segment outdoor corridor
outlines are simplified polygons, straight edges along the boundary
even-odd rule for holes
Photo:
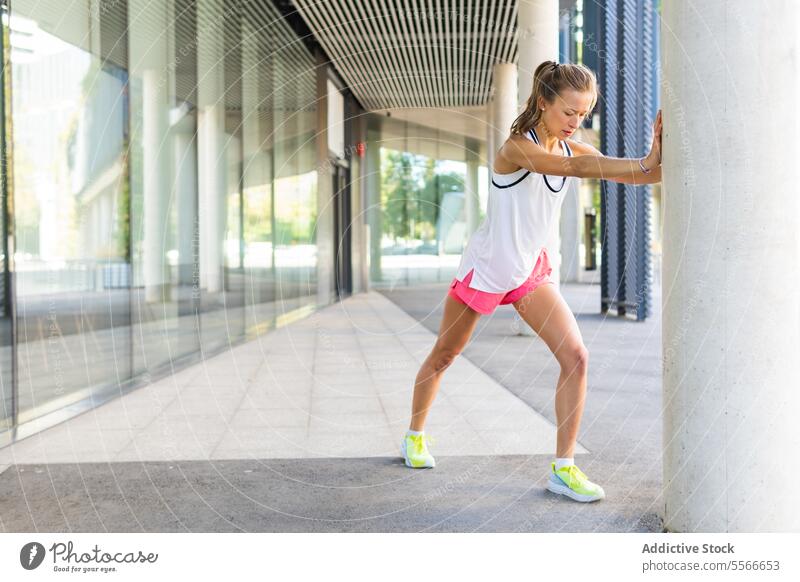
[[[597,285],[566,285],[561,289],[577,316],[590,356],[589,395],[577,452],[580,464],[606,488],[607,500],[581,507],[543,490],[555,444],[553,397],[559,368],[544,344],[534,336],[519,336],[511,306],[482,319],[464,355],[448,370],[426,428],[438,466],[432,471],[413,471],[403,466],[398,445],[408,424],[413,379],[436,336],[447,285],[438,284],[356,295],[106,404],[0,451],[0,531],[661,531],[656,513],[661,481],[660,322],[657,316],[641,323],[600,316]]]

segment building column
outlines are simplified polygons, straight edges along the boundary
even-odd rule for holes
[[[220,20],[223,12],[220,0],[200,0],[197,7],[198,115],[199,216],[200,238],[200,285],[210,293],[222,292],[224,263],[223,246],[227,182],[226,171],[227,159],[224,142],[225,124],[224,83],[224,29]]]
[[[800,85],[800,45],[796,31],[800,8],[794,0],[776,0],[765,13],[759,4],[743,0],[710,0],[701,4],[664,3],[662,16],[663,192],[663,456],[664,496],[661,511],[666,529],[683,532],[797,532],[800,516],[796,493],[800,467],[795,461],[800,445],[800,391],[797,387],[797,357],[800,352],[800,268],[800,210],[796,188],[800,180],[797,140],[786,139],[800,130],[794,110]]]
[[[479,144],[476,140],[468,139],[466,142],[466,157],[465,196],[466,235],[471,235],[478,227],[480,220],[480,207],[478,177],[478,168],[480,159]]]
[[[245,188],[255,190],[265,196],[268,185],[267,171],[269,162],[268,157],[262,146],[266,129],[262,127],[262,111],[270,101],[263,93],[264,84],[262,78],[263,47],[257,40],[259,31],[255,30],[251,23],[245,19],[242,22],[242,118],[243,180]]]
[[[173,190],[178,210],[177,216],[178,275],[180,285],[198,287],[200,282],[196,279],[195,264],[197,260],[198,240],[199,232],[197,226],[197,170],[194,131],[195,127],[190,116],[186,114],[173,128],[173,156],[175,163],[175,172]]]
[[[551,0],[520,0],[517,22],[519,33],[519,78],[517,98],[517,105],[520,112],[524,109],[532,89],[534,73],[539,64],[547,60],[557,60],[559,56],[559,25],[558,2]],[[553,268],[552,279],[557,285],[560,280],[560,239],[558,229],[558,217],[546,244]]]
[[[381,162],[380,158],[381,136],[381,129],[375,115],[368,118],[366,132],[365,169],[366,206],[365,210],[367,217],[367,228],[369,240],[369,277],[371,281],[378,282],[382,280],[381,254],[382,222],[383,211],[381,203]]]
[[[494,139],[493,107],[491,94],[490,97],[487,101],[486,106],[486,143],[488,179],[489,181],[487,187],[491,184],[494,162],[496,154],[496,147]]]
[[[533,75],[538,65],[547,60],[557,60],[559,55],[559,25],[558,2],[550,0],[520,0],[517,22],[519,33],[519,80],[518,103],[521,112],[530,94],[533,84]]]
[[[518,80],[517,65],[510,63],[496,63],[493,68],[493,76],[491,110],[491,121],[490,130],[492,134],[492,142],[495,153],[503,144],[510,134],[510,128],[517,116],[517,84]]]
[[[319,305],[327,305],[335,299],[334,287],[335,283],[334,210],[334,201],[333,171],[318,172],[317,195],[317,234],[316,238],[317,252],[317,300]],[[317,94],[316,109],[317,130],[316,135],[316,145],[317,165],[334,169],[330,159],[328,131],[329,126],[328,111],[328,63],[323,53],[318,51],[316,57],[316,90]]]
[[[520,112],[525,108],[532,89],[534,73],[539,64],[547,60],[557,60],[559,53],[559,27],[558,2],[550,0],[520,0],[517,21],[519,36],[518,44],[519,64],[519,76],[516,99],[516,110]],[[559,218],[558,215],[546,243],[553,270],[551,278],[558,287],[560,279],[559,237],[558,226]],[[516,313],[512,328],[524,335],[534,335],[533,331]]]
[[[130,27],[131,76],[141,81],[142,122],[141,133],[142,161],[142,193],[143,197],[142,222],[142,270],[145,300],[148,304],[170,300],[166,257],[167,207],[169,195],[170,150],[169,145],[168,95],[167,34],[161,34],[156,37],[146,34],[151,24],[161,30],[168,26],[166,7],[141,0],[132,0],[129,6],[130,13],[140,25]]]
[[[573,181],[562,202],[559,225],[560,241],[560,281],[566,283],[571,282],[575,283],[580,282],[580,235],[581,231],[580,224],[582,217],[580,199],[580,189],[578,183]]]

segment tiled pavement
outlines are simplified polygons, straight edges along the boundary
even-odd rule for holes
[[[484,319],[464,354],[447,373],[426,429],[436,439],[432,447],[438,462],[434,471],[410,471],[398,459],[399,438],[407,426],[413,377],[434,341],[446,285],[430,286],[358,295],[171,376],[0,451],[0,467],[11,465],[0,477],[0,531],[364,531],[647,531],[659,528],[656,512],[660,485],[660,384],[658,380],[659,322],[632,323],[603,318],[587,303],[598,292],[595,285],[564,286],[563,292],[576,313],[591,355],[589,399],[582,429],[579,464],[607,487],[608,500],[582,507],[541,490],[554,446],[552,399],[557,367],[541,340],[516,335],[510,307]]]

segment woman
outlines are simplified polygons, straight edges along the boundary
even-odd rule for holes
[[[660,182],[661,113],[655,118],[652,150],[642,159],[607,158],[590,145],[570,139],[597,100],[595,75],[585,66],[547,61],[536,68],[533,87],[524,112],[512,123],[511,134],[495,157],[486,218],[469,240],[447,297],[438,339],[416,377],[410,428],[400,446],[406,465],[413,468],[432,467],[436,464],[426,445],[423,426],[445,370],[466,345],[481,315],[491,314],[498,305],[512,304],[526,323],[543,339],[556,358],[561,370],[556,389],[557,447],[547,489],[584,503],[604,499],[603,489],[589,480],[575,465],[573,455],[586,395],[588,354],[573,314],[548,277],[551,271],[545,241],[551,228],[557,228],[556,216],[571,181],[585,176],[632,184],[644,184]]]

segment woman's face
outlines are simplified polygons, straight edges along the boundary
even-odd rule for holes
[[[552,103],[545,102],[543,106],[542,119],[549,133],[561,140],[569,138],[580,126],[586,116],[589,112],[595,97],[593,93],[581,92],[571,89],[564,89]]]

